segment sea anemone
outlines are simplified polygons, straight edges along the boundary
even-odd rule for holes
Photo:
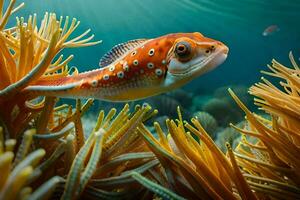
[[[227,143],[229,143],[234,149],[240,141],[241,140],[241,136],[240,132],[235,129],[231,127],[227,127],[222,129],[216,133],[216,139],[215,141],[219,148],[221,148],[222,151],[225,152],[227,151],[226,144]],[[244,128],[246,124],[246,123],[247,122],[243,121],[234,125],[237,127],[242,128]]]
[[[0,191],[0,199],[6,200],[13,199],[34,199],[34,200],[43,198],[46,199],[51,196],[57,184],[61,183],[62,178],[55,176],[48,179],[44,176],[43,184],[39,184],[39,187],[33,186],[39,183],[41,174],[53,167],[55,162],[63,152],[62,145],[58,146],[53,154],[46,160],[42,160],[46,153],[44,149],[40,148],[33,150],[31,148],[36,131],[32,129],[27,130],[23,135],[23,140],[19,143],[14,139],[4,139],[3,128],[0,126],[0,168],[1,172]]]
[[[255,142],[248,141],[246,137],[243,137],[242,141],[236,149],[235,155],[240,166],[244,172],[244,176],[251,188],[255,190],[260,198],[265,198],[269,196],[280,199],[294,199],[299,198],[300,192],[300,173],[300,163],[298,157],[300,150],[299,146],[300,138],[299,132],[300,128],[299,122],[300,114],[299,110],[300,106],[300,99],[299,95],[300,87],[300,70],[293,57],[291,52],[289,56],[293,67],[291,68],[286,67],[275,60],[272,61],[272,65],[267,65],[272,72],[262,72],[268,75],[282,79],[280,83],[282,89],[280,89],[263,77],[261,82],[250,88],[250,93],[256,96],[254,103],[271,116],[271,119],[265,118],[250,112],[246,107],[230,89],[229,91],[240,107],[244,110],[248,124],[247,128],[243,129],[233,126],[237,130],[246,135],[256,138]]]
[[[180,105],[179,101],[178,101],[175,99],[164,94],[161,95],[152,97],[148,99],[147,98],[147,103],[148,103],[154,107],[155,108],[159,110],[159,115],[167,115],[171,117],[172,116],[176,116],[176,109],[178,105]]]
[[[232,122],[236,123],[237,122],[242,118],[242,116],[239,111],[237,111],[232,107],[230,103],[223,99],[212,98],[204,104],[202,110],[212,115],[217,121],[219,125],[224,127],[228,126],[229,123]]]
[[[136,130],[137,127],[142,126],[142,122],[154,113],[149,106],[142,107],[138,106],[134,113],[129,113],[129,107],[127,103],[122,110],[116,117],[115,115],[117,110],[113,109],[105,116],[103,111],[100,112],[95,128],[78,151],[78,153],[73,154],[74,158],[67,176],[61,199],[75,199],[87,197],[94,198],[102,196],[102,198],[125,197],[129,198],[138,195],[143,189],[136,185],[134,179],[130,176],[130,172],[134,171],[143,173],[158,165],[159,163],[148,149]],[[66,140],[75,140],[69,135]]]
[[[81,23],[75,19],[70,21],[68,17],[64,18],[60,16],[59,20],[54,13],[46,13],[40,25],[37,25],[37,19],[36,15],[30,15],[26,21],[23,17],[17,17],[17,23],[15,27],[5,28],[9,17],[25,4],[22,4],[14,9],[13,8],[17,0],[11,0],[4,12],[4,2],[0,3],[0,81],[0,119],[5,123],[5,132],[8,132],[15,137],[18,132],[22,132],[27,124],[39,113],[45,102],[39,102],[37,106],[26,102],[31,101],[30,97],[20,95],[20,92],[26,87],[39,80],[55,79],[60,77],[69,76],[68,62],[73,58],[73,54],[64,60],[63,55],[58,56],[58,53],[65,48],[70,48],[94,45],[100,42],[90,42],[94,36],[83,39],[91,30],[88,30],[79,36],[69,40],[70,36]]]
[[[193,97],[193,93],[191,93],[183,89],[175,89],[177,90],[173,90],[165,94],[168,96],[172,98],[177,100],[184,108],[190,108],[188,107],[192,106]]]
[[[214,92],[214,97],[218,99],[222,99],[228,102],[234,109],[238,108],[234,103],[234,101],[228,93],[228,88],[231,88],[239,98],[240,100],[244,102],[244,104],[248,106],[252,106],[253,102],[252,97],[248,92],[248,87],[247,87],[243,85],[227,85],[229,86],[224,86],[217,88]],[[238,111],[240,111],[241,113],[243,112],[239,109],[235,110]]]
[[[166,121],[168,128],[168,133],[167,137],[162,131],[158,123],[154,123],[159,139],[154,138],[150,132],[146,128],[142,126],[137,129],[143,136],[147,144],[159,160],[163,168],[163,179],[157,180],[159,184],[165,186],[164,190],[157,188],[151,183],[143,182],[151,189],[151,184],[154,191],[163,193],[166,196],[170,196],[172,191],[184,198],[191,199],[223,199],[249,198],[255,199],[255,196],[246,182],[239,169],[229,144],[228,147],[230,158],[229,160],[216,146],[201,125],[195,118],[191,120],[194,126],[183,122],[180,111],[178,110],[179,119],[175,121],[171,120]],[[197,142],[186,129],[187,128],[201,140]]]
[[[23,89],[38,80],[66,76],[70,74],[67,65],[72,56],[64,60],[62,56],[56,57],[61,48],[93,45],[92,36],[81,40],[89,31],[69,41],[66,40],[79,24],[74,18],[69,27],[67,17],[62,29],[63,18],[56,20],[55,14],[46,14],[39,28],[37,28],[35,15],[26,21],[22,18],[17,19],[17,26],[5,29],[8,17],[20,8],[23,4],[14,9],[15,0],[11,0],[4,14],[0,16],[0,116],[1,120],[0,135],[0,168],[1,172],[0,199],[97,199],[152,199],[158,197],[170,199],[297,199],[300,195],[300,163],[298,157],[300,150],[299,122],[300,116],[300,71],[291,53],[290,59],[294,68],[288,68],[273,60],[269,72],[263,73],[283,79],[280,83],[281,90],[263,77],[262,82],[250,88],[250,93],[256,96],[255,104],[272,117],[263,117],[251,112],[230,89],[230,94],[246,114],[246,122],[241,126],[231,126],[236,130],[243,134],[240,142],[234,150],[226,142],[226,155],[218,148],[201,124],[196,118],[192,118],[190,123],[183,120],[179,106],[176,110],[179,119],[166,120],[167,131],[163,131],[160,124],[155,121],[154,125],[157,137],[145,126],[145,122],[158,113],[147,104],[138,105],[133,109],[127,104],[118,112],[114,107],[105,114],[105,110],[101,110],[91,133],[85,133],[82,117],[93,104],[92,98],[86,101],[76,100],[75,108],[67,104],[57,105],[58,98],[50,97],[31,99],[18,93]],[[209,106],[216,110],[212,105],[218,105],[220,119],[230,113],[222,112],[226,109],[218,102]],[[0,5],[3,11],[3,1]]]
[[[199,122],[201,122],[201,124],[203,127],[212,138],[215,139],[216,135],[216,132],[218,128],[218,124],[216,120],[213,116],[206,112],[199,111],[199,112],[194,113],[193,116],[194,118],[198,119]]]

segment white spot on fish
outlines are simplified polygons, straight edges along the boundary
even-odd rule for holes
[[[131,53],[131,57],[132,56],[136,55],[137,51],[135,50]]]
[[[162,60],[162,64],[165,65],[166,64],[166,60]]]
[[[113,65],[109,67],[109,71],[111,71],[111,72],[115,70],[115,66]]]
[[[150,62],[147,64],[148,69],[149,68],[150,69],[154,68],[154,64]]]
[[[153,56],[155,52],[155,50],[153,48],[149,50],[148,54],[149,56]]]
[[[98,81],[96,80],[92,80],[90,84],[92,87],[96,87],[98,85]]]
[[[109,79],[109,75],[107,74],[106,73],[103,77],[103,80],[108,80]]]
[[[129,71],[129,67],[126,63],[126,65],[123,65],[123,69],[126,71]]]
[[[157,76],[161,76],[162,74],[162,70],[158,68],[158,69],[155,70],[155,72]]]
[[[133,65],[137,66],[138,64],[138,60],[134,60],[133,63]]]
[[[119,71],[117,74],[118,79],[119,78],[123,78],[124,76],[124,72],[123,71]]]

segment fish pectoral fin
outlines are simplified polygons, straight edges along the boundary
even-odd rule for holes
[[[131,40],[127,42],[119,44],[115,46],[100,59],[99,66],[102,67],[108,66],[110,64],[114,62],[122,57],[130,51],[140,46],[145,43],[149,39],[138,39],[134,40]]]

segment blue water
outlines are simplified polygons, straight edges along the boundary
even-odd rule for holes
[[[242,0],[238,1],[234,0],[83,0],[27,0],[25,8],[16,15],[25,17],[36,12],[40,20],[46,11],[55,12],[59,15],[75,17],[81,21],[78,33],[91,28],[96,40],[103,40],[102,44],[91,47],[69,50],[63,53],[76,55],[71,64],[77,66],[80,71],[97,68],[100,57],[114,45],[129,40],[139,38],[150,38],[173,32],[200,32],[206,36],[222,41],[230,47],[230,55],[224,64],[212,72],[205,75],[185,86],[189,91],[198,90],[209,91],[224,85],[240,84],[249,85],[257,81],[261,75],[259,71],[266,68],[265,66],[274,58],[288,65],[288,53],[291,49],[298,60],[300,53],[300,0]],[[267,37],[262,36],[263,29],[273,24],[277,25],[281,30]]]

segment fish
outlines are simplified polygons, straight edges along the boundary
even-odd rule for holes
[[[229,50],[227,46],[221,42],[204,36],[198,32],[192,33],[175,33],[166,35],[151,39],[137,39],[116,45],[100,59],[99,68],[94,70],[59,78],[55,80],[41,80],[23,90],[29,94],[39,96],[54,96],[70,98],[75,98],[82,97],[86,98],[90,97],[106,101],[121,102],[131,101],[145,98],[173,90],[182,86],[203,74],[207,73],[221,64],[226,60]]]
[[[263,32],[262,35],[264,36],[268,36],[274,34],[274,33],[279,31],[280,30],[278,26],[276,25],[272,25],[268,26]]]

